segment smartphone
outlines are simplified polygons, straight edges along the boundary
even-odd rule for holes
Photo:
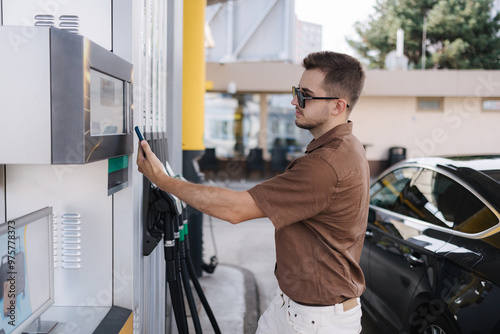
[[[135,126],[135,131],[138,137],[139,141],[140,141],[144,140],[144,137],[143,137],[141,132],[140,131],[138,126]]]
[[[136,133],[139,140],[140,143],[143,139],[144,141],[144,138],[138,126],[134,126],[136,127],[134,128]],[[144,158],[146,156],[144,152],[143,153]]]

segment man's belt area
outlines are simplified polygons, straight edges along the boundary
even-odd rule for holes
[[[343,305],[343,311],[345,312],[350,310],[357,306],[358,304],[357,298],[352,298],[340,303],[339,304],[342,305]],[[306,306],[317,307],[322,307],[335,306],[333,305],[329,305],[315,304],[305,303],[294,301],[298,304]],[[337,304],[335,304],[335,305],[339,305]]]

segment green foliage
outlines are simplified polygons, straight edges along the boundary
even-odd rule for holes
[[[451,69],[500,69],[500,14],[494,15],[492,9],[494,0],[376,0],[375,14],[371,15],[366,23],[357,22],[355,28],[360,40],[346,39],[351,47],[367,60],[370,68],[385,68],[384,61],[388,53],[396,49],[396,32],[398,28],[402,28],[405,34],[404,43],[404,54],[408,57],[411,68],[421,68],[422,54],[422,43],[425,17],[427,18],[426,39],[426,68]]]

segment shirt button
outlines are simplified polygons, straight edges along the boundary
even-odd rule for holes
[[[312,324],[315,324],[315,321],[312,321]]]

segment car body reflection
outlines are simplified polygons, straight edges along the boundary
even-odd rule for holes
[[[430,158],[403,161],[384,173],[372,186],[369,218],[364,247],[360,263],[365,273],[368,288],[362,297],[364,307],[387,333],[430,333],[434,330],[444,333],[500,333],[500,310],[498,306],[500,281],[498,270],[500,263],[500,227],[498,210],[500,203],[496,194],[500,194],[500,183],[488,175],[500,175],[500,157]],[[488,170],[481,170],[480,160],[487,161]]]

